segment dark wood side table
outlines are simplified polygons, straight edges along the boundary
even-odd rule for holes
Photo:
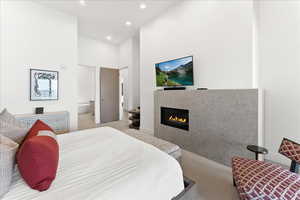
[[[254,145],[248,145],[247,148],[248,150],[255,153],[255,157],[257,161],[258,159],[258,154],[268,154],[268,150],[266,148]]]
[[[138,129],[139,129],[140,125],[140,109],[135,109],[127,112],[132,116],[129,116],[129,120],[131,121],[131,125],[130,123],[129,128]]]

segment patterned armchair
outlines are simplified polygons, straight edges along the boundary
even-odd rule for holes
[[[298,173],[299,172],[300,154],[300,144],[299,144],[288,139],[284,138],[281,144],[279,151],[279,153],[289,158],[292,162],[291,161],[290,171]]]
[[[300,200],[300,175],[295,173],[298,168],[300,161],[300,144],[294,142],[285,138],[284,138],[279,149],[279,153],[287,157],[292,160],[290,171],[278,165],[270,163],[254,160],[244,158],[234,157],[232,161],[233,181],[237,188],[241,200]]]

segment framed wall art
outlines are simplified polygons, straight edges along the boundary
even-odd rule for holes
[[[30,100],[33,101],[39,101],[54,100],[58,100],[59,82],[59,72],[57,71],[44,70],[36,69],[30,69]]]

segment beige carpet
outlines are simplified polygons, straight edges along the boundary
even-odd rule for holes
[[[184,175],[196,182],[198,191],[201,197],[199,200],[239,200],[236,190],[232,184],[232,179],[231,168],[228,167],[209,160],[205,158],[190,152],[183,150],[182,160],[182,164]],[[107,126],[115,128],[124,132],[128,132],[133,131],[128,129],[128,124],[129,122],[125,120],[107,123],[96,126],[97,125],[93,122],[93,118],[90,114],[79,115],[79,129],[83,129],[92,128],[100,126]]]
[[[94,115],[93,117],[91,113],[86,113],[82,114],[79,114],[78,117],[78,130],[80,130],[94,128],[96,127],[96,125],[94,121]]]
[[[238,195],[235,188],[232,184],[232,177],[231,168],[225,166],[209,160],[205,158],[192,153],[187,151],[183,151],[182,159],[182,163],[183,169],[185,175],[196,182],[197,184],[198,191],[201,197],[200,200],[239,200]]]

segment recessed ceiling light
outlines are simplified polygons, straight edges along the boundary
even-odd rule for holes
[[[126,21],[125,24],[127,26],[131,26],[132,24],[132,22],[128,21]]]
[[[111,36],[106,36],[106,39],[110,41],[112,38]]]
[[[86,6],[86,1],[84,0],[80,0],[79,2],[82,6]]]
[[[140,9],[144,10],[145,8],[146,10],[147,6],[145,3],[141,3],[140,5]]]

